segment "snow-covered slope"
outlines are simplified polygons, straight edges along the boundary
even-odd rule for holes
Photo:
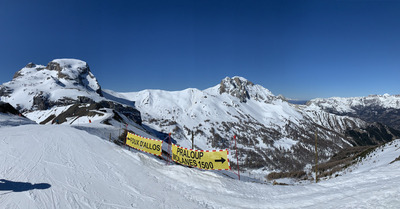
[[[355,170],[342,176],[316,184],[311,183],[289,186],[277,186],[239,181],[211,172],[197,170],[175,165],[168,165],[152,156],[134,151],[129,151],[98,137],[66,125],[25,125],[14,127],[0,127],[0,208],[228,208],[376,208],[396,208],[400,205],[399,192],[400,176],[399,161],[390,164],[385,163],[400,155],[399,140],[389,147],[375,157],[374,161],[383,163],[370,163],[366,169]]]
[[[347,130],[363,130],[369,125],[361,120],[349,117],[330,114],[317,108],[293,105],[286,102],[282,96],[274,96],[270,91],[259,85],[254,84],[242,77],[226,78],[222,80],[220,84],[205,90],[191,89],[173,92],[158,90],[146,90],[138,92],[126,93],[106,92],[117,97],[134,101],[137,108],[141,111],[143,121],[152,128],[164,132],[172,132],[174,137],[183,146],[191,148],[192,130],[194,134],[195,144],[199,149],[224,148],[233,148],[233,136],[238,135],[238,151],[240,162],[243,168],[275,170],[302,170],[308,164],[313,163],[314,155],[315,131],[318,132],[320,159],[325,160],[344,147],[356,145],[356,140],[347,134]]]
[[[345,98],[339,97],[325,98],[327,99],[321,98],[313,99],[309,101],[309,105],[316,105],[324,109],[335,109],[339,113],[355,112],[355,108],[360,107],[364,107],[379,106],[383,108],[389,108],[400,109],[400,95],[393,95],[386,94],[382,95],[372,95],[365,97],[353,97]]]
[[[348,168],[343,172],[351,172],[356,174],[361,173],[373,172],[375,170],[380,169],[386,167],[390,164],[397,162],[397,164],[400,164],[400,139],[399,139],[389,142],[377,147],[364,156],[359,157],[356,164]]]
[[[14,126],[28,124],[35,124],[35,122],[26,118],[19,113],[15,108],[8,103],[5,103],[0,101],[0,127],[3,126]]]
[[[4,126],[15,126],[29,124],[35,124],[35,122],[26,118],[23,117],[10,114],[8,114],[0,113],[0,127]]]
[[[46,66],[30,63],[26,66],[16,73],[12,81],[3,84],[0,88],[1,101],[8,102],[18,109],[23,111],[30,110],[44,110],[56,104],[62,104],[67,101],[72,100],[78,100],[85,97],[97,101],[101,100],[101,88],[96,79],[90,71],[89,67],[86,62],[74,59],[55,59]]]
[[[383,95],[373,95],[365,97],[352,97],[346,98],[334,97],[325,99],[321,98],[311,100],[306,104],[311,107],[315,107],[328,112],[340,115],[345,115],[359,118],[368,122],[379,122],[400,130],[400,95],[393,95],[385,94]]]

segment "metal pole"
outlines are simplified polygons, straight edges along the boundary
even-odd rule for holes
[[[240,179],[240,173],[239,168],[238,157],[237,146],[236,139],[236,135],[234,135],[235,143],[236,154],[237,162],[238,176],[239,181]]]
[[[194,132],[192,129],[191,133],[192,131],[192,139],[191,137],[192,143],[192,151],[194,148]]]
[[[170,156],[167,156],[167,166],[168,164],[169,166],[172,161],[172,151],[171,142],[172,144],[171,140],[172,142],[171,137],[171,133],[169,133],[168,138],[168,152]]]
[[[318,163],[318,159],[317,144],[317,130],[315,130],[315,181],[317,184],[318,180],[318,171],[317,167]]]

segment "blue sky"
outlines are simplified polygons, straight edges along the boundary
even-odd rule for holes
[[[337,1],[270,1],[266,0],[254,1],[187,0],[177,1],[134,0],[86,1],[39,1],[0,0],[0,84],[11,80],[14,73],[30,62],[46,65],[50,61],[57,58],[77,58],[87,62],[103,88],[126,92],[150,89],[180,90],[191,87],[203,89],[216,85],[226,76],[242,76],[255,83],[262,85],[277,95],[281,94],[290,98],[305,99],[338,96],[344,97],[355,96],[366,96],[372,94],[400,94],[400,1],[363,1],[359,0]]]

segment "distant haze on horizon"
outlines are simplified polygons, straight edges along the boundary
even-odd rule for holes
[[[244,1],[212,0],[198,1],[184,0],[158,1],[154,0],[142,1],[77,1],[53,1],[47,0],[31,1],[25,0],[19,1],[5,0],[0,2],[0,46],[0,84],[10,81],[15,73],[29,62],[45,65],[53,59],[62,58],[74,58],[86,61],[103,88],[121,92],[130,92],[148,89],[181,90],[188,88],[204,89],[217,85],[225,77],[241,76],[268,89],[275,95],[281,94],[288,98],[306,100],[314,98],[363,96],[388,93],[393,95],[400,94],[400,1],[361,1],[357,0],[341,1],[280,1],[256,0]]]

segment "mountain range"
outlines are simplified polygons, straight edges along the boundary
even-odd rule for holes
[[[372,114],[379,115],[384,111],[389,116],[391,112],[399,110],[398,102],[394,100],[397,96],[377,96],[374,105],[370,105],[370,99],[361,99],[364,105],[353,106],[359,99],[346,98],[325,100],[319,99],[312,100],[305,105],[290,104],[283,96],[276,96],[266,88],[253,83],[242,77],[224,78],[219,84],[204,90],[191,88],[180,91],[146,90],[138,92],[123,93],[102,89],[86,62],[74,59],[55,59],[45,66],[30,63],[16,73],[12,81],[0,85],[0,100],[9,103],[31,120],[41,124],[69,124],[107,138],[106,131],[110,131],[110,137],[118,137],[122,126],[128,125],[130,131],[153,138],[162,138],[171,132],[176,143],[187,148],[191,148],[193,136],[195,149],[230,148],[231,165],[237,164],[233,159],[237,155],[242,169],[258,170],[262,172],[304,170],[310,170],[314,163],[316,138],[318,146],[318,156],[321,162],[326,161],[341,150],[349,147],[380,144],[400,137],[396,124],[397,120],[376,119]],[[90,123],[102,124],[105,130],[91,130]],[[233,135],[237,135],[237,150],[234,146]]]
[[[320,98],[311,100],[306,105],[313,106],[317,106],[323,110],[332,113],[339,115],[345,115],[353,117],[356,117],[368,122],[379,122],[385,124],[394,128],[400,131],[400,95],[393,95],[386,94],[382,95],[372,95],[364,97],[357,97],[345,98],[335,97],[324,99]]]

